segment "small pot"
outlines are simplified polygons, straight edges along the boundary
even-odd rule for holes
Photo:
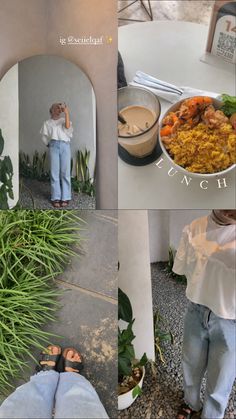
[[[169,154],[161,140],[160,130],[162,129],[162,122],[165,117],[171,112],[176,112],[180,107],[182,103],[182,102],[187,99],[184,99],[180,101],[171,106],[163,116],[160,124],[159,133],[159,140],[161,148],[164,154],[171,163],[172,163],[173,167],[184,173],[186,175],[192,175],[190,176],[195,177],[202,178],[200,177],[208,178],[212,178],[228,174],[228,173],[236,167],[236,164],[234,164],[228,167],[228,168],[218,172],[212,173],[199,173],[191,172],[187,170],[183,167],[175,163],[174,161]],[[212,98],[215,109],[220,109],[222,105],[222,102],[214,98]]]
[[[132,389],[126,393],[119,395],[118,396],[118,410],[123,410],[131,406],[138,396],[135,396],[133,399],[132,393],[133,389]],[[145,375],[145,367],[143,366],[141,367],[140,367],[142,371],[142,377],[138,384],[140,388],[142,388],[143,382]]]
[[[158,135],[158,122],[160,115],[161,110],[161,106],[157,96],[148,90],[140,87],[127,86],[119,89],[118,92],[118,112],[125,108],[129,106],[142,106],[152,111],[155,116],[155,119],[152,125],[143,132],[136,134],[130,135],[129,137],[120,135],[120,133],[118,137],[118,141],[121,147],[122,147],[132,155],[132,156],[142,158],[150,155],[153,151],[157,143]]]

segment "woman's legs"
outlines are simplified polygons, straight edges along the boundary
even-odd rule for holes
[[[4,401],[0,407],[0,418],[9,419],[7,418],[28,419],[52,419],[52,408],[53,410],[55,392],[58,384],[59,373],[55,371],[44,371],[46,372],[41,372],[31,377],[29,382],[19,387]]]
[[[60,168],[61,190],[61,200],[64,201],[70,201],[71,199],[71,152],[70,143],[61,141],[60,144]]]
[[[55,418],[61,419],[68,418],[85,419],[100,418],[98,419],[108,418],[107,414],[95,390],[88,380],[79,374],[72,372],[65,372],[60,374],[60,378],[56,395]]]
[[[207,375],[207,383],[202,418],[213,419],[223,418],[236,374],[236,322],[233,320],[228,320],[220,318],[211,313],[209,321],[209,334],[210,342],[208,358]]]
[[[202,379],[206,370],[208,354],[208,332],[206,328],[206,323],[209,311],[204,311],[205,307],[192,303],[190,303],[186,314],[184,328],[184,334],[182,358],[184,385],[184,397],[185,401],[193,410],[198,411],[200,410],[202,406],[200,398],[200,391]]]
[[[49,147],[50,153],[50,166],[51,188],[51,200],[53,201],[57,200],[61,200],[61,196],[60,175],[60,145],[61,141],[51,140],[50,143]]]

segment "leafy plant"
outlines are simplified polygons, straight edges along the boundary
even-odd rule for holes
[[[120,382],[119,391],[122,394],[133,388],[133,397],[140,394],[141,390],[138,385],[140,378],[136,378],[136,374],[135,369],[138,371],[140,367],[145,366],[148,361],[147,357],[145,352],[139,361],[135,361],[135,352],[134,347],[132,343],[135,337],[132,329],[134,322],[132,308],[130,301],[127,295],[119,288],[118,291],[118,320],[122,320],[128,323],[127,328],[122,330],[118,327],[118,366],[119,384]],[[128,380],[125,378],[128,377]]]
[[[75,177],[72,177],[72,184],[73,190],[79,193],[84,193],[90,196],[94,196],[95,194],[95,187],[93,179],[91,177],[89,169],[90,151],[85,148],[84,153],[80,150],[78,150],[76,158],[75,166],[75,170],[76,174]],[[73,166],[72,164],[72,168],[73,170]]]
[[[49,172],[45,169],[46,163],[46,152],[42,153],[35,151],[32,157],[32,161],[28,154],[25,153],[21,151],[19,155],[19,170],[20,176],[27,178],[40,180],[49,180],[50,176]]]
[[[13,199],[14,199],[13,188],[12,180],[13,178],[13,168],[11,160],[9,156],[2,156],[2,153],[4,149],[4,140],[3,138],[1,128],[0,130],[0,209],[9,209],[8,198]]]
[[[88,165],[90,157],[90,152],[86,148],[84,152],[78,150],[76,158],[75,167],[76,175],[71,177],[71,181],[72,187],[74,191],[80,193],[84,193],[90,196],[95,196],[95,187],[94,180],[91,178]],[[46,152],[42,153],[35,151],[32,158],[27,154],[21,151],[19,155],[19,170],[20,176],[25,178],[34,179],[41,181],[46,181],[50,180],[50,172],[46,168]],[[71,174],[73,171],[73,159],[71,159]]]
[[[172,344],[174,343],[174,341],[172,333],[168,330],[167,329],[167,324],[164,318],[160,315],[158,311],[154,314],[154,319],[153,323],[154,329],[155,349],[155,359],[160,358],[161,362],[165,363],[165,361],[163,353],[163,344],[164,342],[168,342]]]
[[[4,393],[7,387],[11,386],[11,380],[19,377],[27,366],[26,355],[33,357],[31,353],[32,347],[41,348],[50,341],[52,335],[41,330],[41,326],[47,322],[54,320],[55,312],[59,306],[57,301],[58,291],[53,280],[64,268],[70,261],[71,257],[77,254],[77,250],[80,243],[80,233],[82,221],[74,211],[39,211],[20,210],[16,211],[0,211],[0,218],[0,392]]]
[[[176,250],[169,247],[169,258],[167,266],[166,271],[171,274],[172,278],[176,280],[178,282],[185,284],[187,284],[187,279],[185,275],[180,275],[176,274],[173,270],[174,261],[176,253]]]

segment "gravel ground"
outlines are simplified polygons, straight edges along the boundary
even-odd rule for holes
[[[168,345],[165,350],[165,355],[166,365],[158,363],[157,374],[155,378],[148,367],[147,372],[144,382],[143,393],[134,403],[130,408],[119,413],[119,418],[126,419],[130,418],[135,419],[141,418],[150,419],[155,418],[174,419],[183,396],[182,385],[181,352],[184,316],[187,305],[187,300],[185,296],[185,285],[178,283],[169,276],[164,270],[166,264],[162,263],[157,263],[151,265],[152,273],[152,283],[154,312],[158,309],[159,313],[168,321],[169,327],[174,337],[174,345]],[[236,419],[236,384],[235,382],[225,415],[225,419]],[[202,394],[204,391],[205,382],[203,383]]]
[[[53,209],[50,199],[50,183],[31,179],[24,179],[26,178],[20,180],[20,185],[19,202],[22,208],[31,209]],[[85,194],[79,194],[73,191],[72,195],[72,199],[66,209],[96,209],[96,202],[95,197],[91,197]],[[34,200],[34,206],[32,205]]]

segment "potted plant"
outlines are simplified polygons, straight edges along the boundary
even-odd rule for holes
[[[163,363],[165,363],[163,352],[163,343],[169,343],[173,344],[173,334],[168,330],[168,326],[164,318],[160,315],[158,311],[154,314],[153,324],[154,330],[155,355],[156,361],[148,361],[147,357],[145,352],[140,360],[137,360],[135,354],[134,347],[132,343],[135,337],[132,329],[134,322],[132,308],[129,298],[121,289],[118,289],[118,319],[128,323],[127,327],[122,329],[118,328],[118,406],[118,410],[122,410],[128,408],[142,392],[142,387],[145,374],[145,365],[149,362],[153,373],[156,374],[156,362],[158,358]]]
[[[118,410],[122,410],[128,408],[141,393],[141,390],[145,374],[145,366],[148,360],[145,352],[139,361],[137,360],[135,354],[134,347],[132,343],[135,337],[132,329],[134,322],[132,308],[129,298],[120,288],[118,291],[118,320],[122,320],[128,324],[127,327],[122,329],[118,328]]]

